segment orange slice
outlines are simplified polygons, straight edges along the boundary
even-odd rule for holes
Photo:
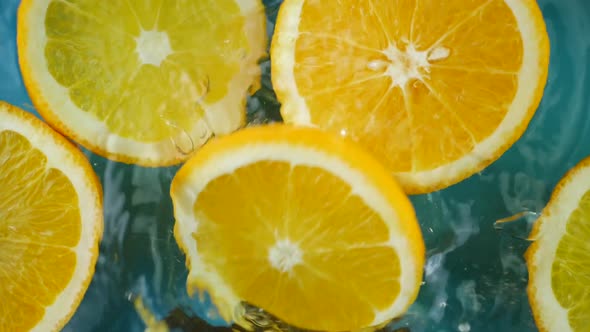
[[[103,1],[89,0],[66,1],[60,0],[23,0],[19,8],[17,34],[19,61],[25,85],[37,110],[53,127],[95,153],[118,161],[149,166],[164,166],[178,163],[186,159],[213,135],[223,135],[241,127],[245,120],[245,105],[248,88],[259,85],[260,69],[257,62],[267,49],[264,8],[259,0],[196,0],[182,1],[152,0]]]
[[[335,1],[285,0],[280,9],[271,48],[272,73],[273,85],[282,104],[281,114],[286,122],[318,126],[356,139],[393,172],[406,191],[413,194],[429,192],[447,187],[481,170],[498,158],[522,135],[540,102],[548,73],[549,43],[543,18],[535,0],[456,0],[434,1],[403,0]]]
[[[422,276],[424,257],[424,245],[412,206],[400,187],[380,164],[354,143],[316,129],[291,127],[286,125],[272,125],[263,127],[252,127],[209,143],[182,167],[172,182],[171,192],[176,220],[174,232],[177,241],[187,256],[187,264],[190,269],[187,284],[191,293],[195,290],[208,291],[225,319],[244,324],[243,311],[238,310],[242,301],[252,304],[296,327],[320,331],[349,331],[380,324],[404,313],[417,295]]]
[[[557,186],[548,204],[535,224],[530,237],[535,241],[529,248],[525,256],[529,272],[528,296],[537,325],[541,331],[562,332],[583,332],[590,331],[590,158],[587,158],[567,173]]]
[[[78,306],[92,278],[98,254],[98,244],[103,231],[102,197],[99,182],[86,158],[76,147],[32,115],[0,101],[0,196],[0,293],[2,297],[0,304],[0,331],[58,331],[65,325]]]

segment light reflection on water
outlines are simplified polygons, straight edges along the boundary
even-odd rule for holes
[[[523,138],[500,159],[483,172],[441,192],[412,197],[422,228],[428,251],[423,285],[418,300],[404,317],[391,327],[408,327],[412,332],[473,331],[536,331],[525,292],[527,277],[523,254],[528,244],[525,234],[535,216],[530,216],[525,224],[494,224],[498,220],[525,211],[540,212],[547,201],[553,187],[564,173],[590,152],[590,119],[587,96],[590,53],[590,2],[583,0],[539,0],[551,38],[551,65],[548,84],[542,104]],[[89,154],[91,160],[104,185],[106,226],[95,276],[82,305],[64,331],[143,331],[144,327],[132,304],[134,297],[139,295],[159,319],[176,307],[195,313],[214,324],[223,324],[206,296],[201,299],[189,299],[184,289],[186,277],[184,258],[178,249],[172,235],[172,206],[168,194],[170,181],[177,168],[147,169],[114,163]],[[14,36],[16,0],[2,0],[0,6],[0,98],[33,111],[18,72]],[[262,64],[265,71],[262,90],[249,103],[251,121],[260,122],[278,118],[268,75],[269,70],[267,62]],[[266,1],[269,18],[268,30],[272,31],[278,1]]]

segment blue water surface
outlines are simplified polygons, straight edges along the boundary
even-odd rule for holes
[[[589,65],[590,59],[590,2],[586,0],[539,0],[551,39],[551,62],[548,83],[542,103],[524,136],[500,159],[484,171],[448,189],[430,194],[412,197],[425,238],[428,256],[423,285],[418,299],[405,317],[390,328],[407,327],[413,332],[474,331],[536,331],[525,291],[528,276],[522,255],[530,243],[522,239],[527,233],[494,229],[494,221],[525,210],[540,211],[546,203],[554,186],[566,171],[590,153]],[[69,332],[100,331],[127,332],[144,330],[145,326],[133,307],[132,300],[137,296],[144,298],[146,306],[161,318],[177,306],[198,315],[213,324],[223,324],[208,299],[189,299],[184,288],[187,273],[183,256],[178,249],[172,235],[173,218],[169,190],[169,184],[177,168],[149,169],[112,162],[86,152],[104,186],[105,231],[95,275],[81,306],[64,330]],[[0,99],[21,107],[36,114],[22,82],[18,67],[15,36],[17,0],[0,0]],[[263,90],[248,102],[250,121],[279,118],[270,85],[268,62],[264,62]],[[268,28],[271,34],[279,1],[267,0]]]

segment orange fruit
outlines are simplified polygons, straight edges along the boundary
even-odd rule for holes
[[[51,126],[95,153],[117,161],[148,166],[165,166],[182,162],[212,136],[226,134],[241,127],[245,121],[245,105],[248,88],[259,85],[260,69],[256,61],[266,52],[265,14],[260,0],[171,1],[161,0],[95,1],[23,0],[18,10],[17,39],[20,65],[25,85],[36,108]]]
[[[196,290],[209,291],[223,318],[245,324],[240,305],[243,301],[263,309],[291,325],[301,328],[322,331],[349,331],[380,324],[402,314],[416,298],[421,281],[424,261],[424,244],[412,205],[397,183],[376,160],[353,142],[319,130],[276,125],[252,127],[208,143],[183,166],[172,181],[171,192],[176,220],[174,234],[179,245],[186,254],[190,271],[187,282],[190,294]]]
[[[102,197],[100,185],[86,157],[73,145],[31,114],[0,101],[0,196],[0,293],[2,297],[0,303],[1,331],[58,331],[65,325],[78,306],[92,278],[98,254],[98,247],[103,228]]]
[[[556,187],[549,202],[536,222],[530,236],[534,242],[526,252],[526,260],[529,273],[528,296],[537,325],[541,331],[562,332],[583,332],[590,331],[590,157],[581,162],[566,174]]]
[[[376,156],[396,177],[406,191],[412,194],[425,193],[444,188],[458,182],[483,169],[499,157],[522,135],[541,100],[548,72],[549,41],[542,15],[535,0],[456,0],[434,1],[401,0],[341,1],[285,0],[280,9],[271,46],[272,80],[279,100],[282,104],[281,114],[287,123],[317,126],[355,139]]]

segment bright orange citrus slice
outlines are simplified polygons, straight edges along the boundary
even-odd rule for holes
[[[85,156],[72,144],[34,116],[0,101],[0,188],[0,295],[0,331],[59,331],[67,322],[78,306],[92,278],[98,254],[98,245],[103,229],[102,196],[99,182]]]
[[[421,282],[424,259],[424,246],[413,208],[407,197],[385,168],[353,142],[319,130],[281,125],[272,125],[261,127],[252,127],[209,143],[182,167],[173,180],[171,192],[176,220],[174,235],[187,256],[189,293],[195,290],[208,291],[225,319],[244,322],[238,307],[244,301],[263,309],[296,327],[321,331],[349,331],[382,323],[402,314],[415,299]]]
[[[583,332],[590,331],[590,158],[587,158],[567,173],[557,186],[548,204],[535,224],[530,238],[535,241],[527,250],[526,257],[529,275],[528,295],[537,325],[541,331],[562,332]]]
[[[19,61],[25,85],[37,110],[54,128],[96,153],[114,160],[150,166],[164,166],[178,163],[186,159],[213,135],[226,134],[241,127],[245,120],[245,105],[248,88],[259,85],[260,69],[257,62],[266,51],[265,15],[261,0],[191,0],[185,1],[153,0],[100,1],[92,0],[65,1],[61,0],[23,0],[18,11],[18,41]]]
[[[285,0],[280,9],[271,48],[273,86],[282,105],[281,113],[286,122],[313,125],[354,138],[374,154],[397,178],[408,193],[423,193],[447,187],[481,170],[494,161],[522,135],[540,102],[548,73],[549,42],[543,18],[535,0],[447,0],[441,1],[399,0],[337,1]]]

